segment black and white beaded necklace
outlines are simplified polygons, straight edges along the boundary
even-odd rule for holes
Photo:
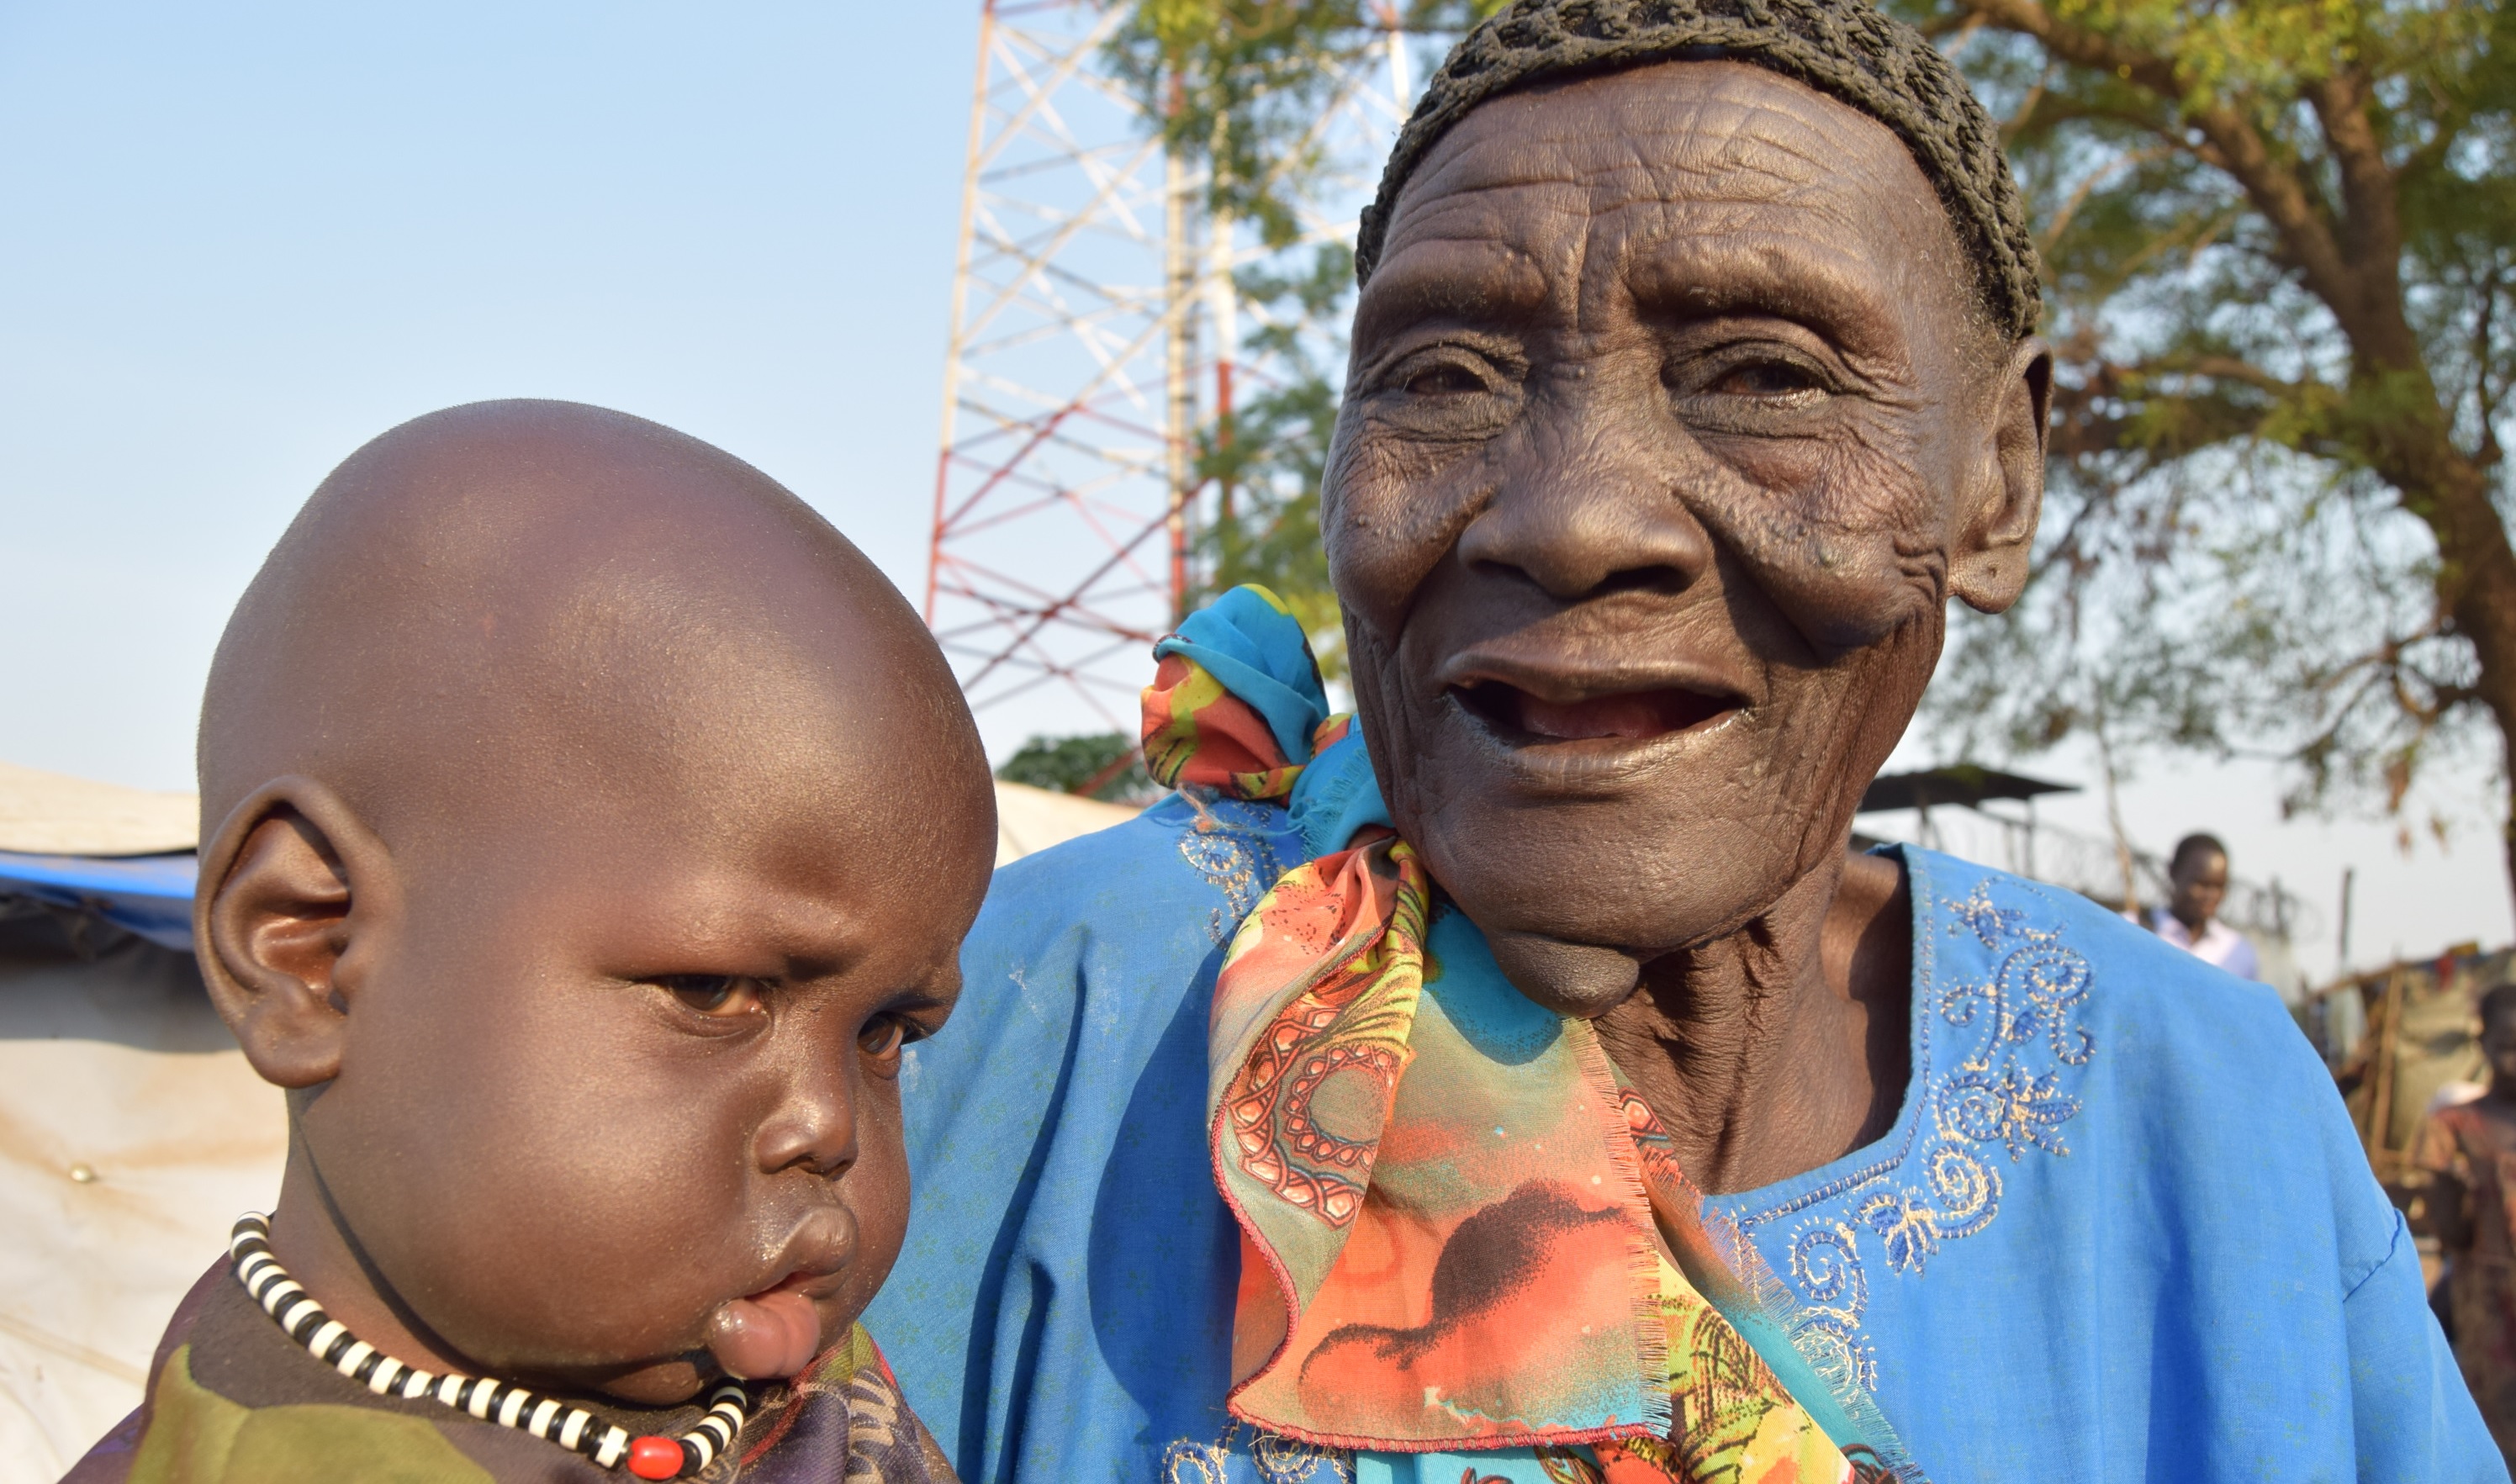
[[[270,1250],[267,1217],[250,1212],[237,1219],[230,1241],[235,1275],[247,1294],[314,1358],[376,1394],[414,1399],[429,1398],[480,1420],[526,1432],[580,1454],[606,1469],[625,1465],[640,1479],[664,1480],[695,1476],[728,1449],[746,1420],[750,1400],[742,1385],[729,1381],[714,1390],[706,1416],[678,1438],[633,1435],[580,1408],[501,1381],[420,1371],[382,1354],[328,1315],[287,1273]]]

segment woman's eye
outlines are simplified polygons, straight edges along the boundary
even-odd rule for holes
[[[1486,390],[1484,382],[1467,368],[1454,364],[1439,364],[1418,370],[1410,375],[1404,384],[1407,393],[1418,395],[1450,395],[1481,392]]]
[[[905,1022],[893,1015],[883,1015],[867,1023],[858,1036],[860,1049],[866,1055],[879,1059],[896,1056],[909,1041],[909,1028]]]
[[[665,976],[657,982],[691,1009],[708,1015],[733,1015],[746,1013],[760,1007],[758,995],[748,980],[737,976],[717,974],[681,974]]]
[[[1785,398],[1823,390],[1821,380],[1807,368],[1785,361],[1756,361],[1730,368],[1715,381],[1710,390],[1721,394],[1765,398]]]

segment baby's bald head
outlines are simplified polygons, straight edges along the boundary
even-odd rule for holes
[[[389,838],[458,811],[554,791],[615,795],[672,773],[683,787],[733,788],[748,773],[795,764],[804,749],[816,773],[881,773],[923,772],[939,783],[984,788],[981,748],[944,661],[904,599],[842,535],[768,476],[708,444],[628,415],[564,402],[505,401],[463,406],[413,420],[362,447],[325,480],[282,538],[234,613],[212,666],[198,746],[205,840],[255,788],[288,773],[323,780]]]
[[[788,1376],[845,1328],[880,1283],[904,1233],[907,1182],[897,1085],[903,1044],[940,1027],[958,991],[957,948],[985,891],[995,837],[990,784],[974,726],[939,650],[904,600],[847,540],[767,476],[712,447],[640,419],[563,402],[498,402],[456,408],[396,428],[347,460],[312,497],[239,604],[214,661],[199,738],[204,835],[196,927],[205,982],[258,1072],[292,1092],[293,1141],[273,1244],[300,1281],[342,1322],[405,1365],[527,1377],[650,1403],[686,1397],[712,1373]]]

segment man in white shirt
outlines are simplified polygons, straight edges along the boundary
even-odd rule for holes
[[[2243,979],[2260,979],[2256,950],[2243,935],[2216,919],[2229,882],[2229,859],[2225,845],[2211,834],[2196,833],[2178,842],[2169,862],[2170,898],[2164,906],[2148,909],[2144,924],[2163,939]]]

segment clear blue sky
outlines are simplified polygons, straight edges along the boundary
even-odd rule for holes
[[[189,787],[190,714],[225,613],[290,515],[330,466],[375,433],[428,409],[485,396],[547,395],[615,406],[685,429],[765,468],[832,517],[904,588],[920,584],[978,5],[529,3],[184,5],[0,2],[0,759],[158,788]]]
[[[0,0],[0,760],[154,788],[189,788],[190,727],[210,651],[231,604],[296,506],[334,463],[376,432],[431,408],[494,395],[552,395],[614,406],[683,428],[763,467],[822,510],[910,592],[920,591],[978,0],[722,6],[451,0],[422,6]],[[2360,864],[2359,958],[2508,935],[2510,912],[2479,778],[2445,782],[2472,800],[2454,849],[2398,853],[2388,826],[2280,822],[2268,769],[2152,763],[2123,801],[2132,834],[2153,849],[2199,826],[2227,834],[2246,874],[2282,874],[2329,913],[2341,863]],[[2047,818],[2099,828],[2096,800],[2057,801]]]

